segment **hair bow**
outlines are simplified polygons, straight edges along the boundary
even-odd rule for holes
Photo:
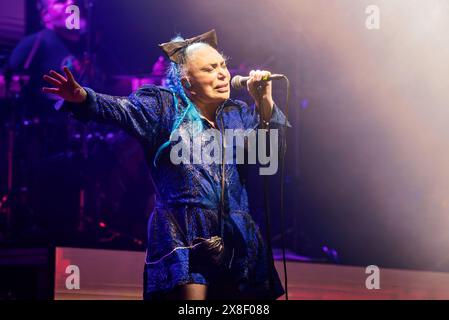
[[[208,44],[217,50],[218,44],[217,36],[214,29],[200,35],[184,40],[175,40],[165,43],[158,45],[164,52],[170,60],[178,64],[182,62],[183,57],[184,53],[184,49],[188,47],[191,44],[199,42],[204,42]]]

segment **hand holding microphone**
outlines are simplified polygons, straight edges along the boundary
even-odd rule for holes
[[[231,86],[235,89],[241,89],[245,87],[246,87],[247,81],[251,79],[251,72],[256,72],[260,70],[254,71],[253,69],[250,73],[250,76],[243,76],[237,75],[232,78],[231,82]],[[262,72],[266,72],[270,75],[266,76],[263,76],[261,80],[261,81],[265,81],[278,80],[285,79],[285,75],[281,74],[271,74],[270,72],[266,71],[260,71]]]
[[[283,75],[275,74],[272,75],[269,71],[261,70],[251,70],[248,77],[234,76],[231,81],[231,86],[235,89],[242,89],[246,84],[246,87],[251,96],[255,101],[257,107],[261,116],[264,121],[270,121],[272,109],[274,104],[272,96],[272,85],[271,80],[283,79],[285,77]]]

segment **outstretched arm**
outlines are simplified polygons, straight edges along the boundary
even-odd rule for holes
[[[65,77],[57,72],[52,70],[48,75],[44,75],[44,79],[54,87],[48,87],[42,88],[43,92],[55,94],[65,100],[62,106],[63,110],[71,111],[78,120],[85,122],[92,120],[99,122],[106,123],[115,124],[137,137],[146,137],[155,134],[161,120],[163,105],[168,103],[166,99],[162,99],[161,95],[157,89],[148,87],[143,87],[127,97],[118,97],[97,93],[91,89],[82,86],[78,84],[67,67],[64,68]]]

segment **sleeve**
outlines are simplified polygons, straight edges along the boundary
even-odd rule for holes
[[[131,134],[139,138],[153,136],[158,134],[163,124],[167,121],[168,113],[174,97],[168,92],[162,93],[158,87],[150,85],[141,88],[131,94],[127,97],[120,97],[97,93],[92,89],[85,87],[87,94],[86,100],[81,104],[72,103],[65,101],[60,101],[54,106],[58,110],[69,112],[76,119],[84,123],[92,121],[109,124],[114,124]]]
[[[275,103],[272,110],[271,118],[269,122],[270,126],[270,130],[274,129],[277,130],[278,152],[285,153],[286,149],[285,139],[287,136],[287,128],[292,128],[291,124],[287,121],[286,125],[286,116]],[[247,130],[252,130],[261,129],[262,123],[258,112],[255,103],[249,106],[244,103],[241,110],[241,114],[244,127]]]
[[[261,126],[261,120],[255,104],[248,106],[246,103],[239,101],[242,107],[241,110],[241,115],[242,119],[245,129],[255,129]],[[286,117],[284,114],[276,104],[274,104],[270,121],[269,122],[271,128],[276,128],[280,129],[285,127],[285,123]],[[287,120],[287,127],[292,127],[290,123]]]

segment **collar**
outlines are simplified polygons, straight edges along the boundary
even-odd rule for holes
[[[237,100],[233,99],[227,99],[217,108],[215,114],[217,120],[217,116],[218,118],[219,113],[224,112],[225,107],[232,106],[236,106],[241,108],[242,107],[242,103]]]

